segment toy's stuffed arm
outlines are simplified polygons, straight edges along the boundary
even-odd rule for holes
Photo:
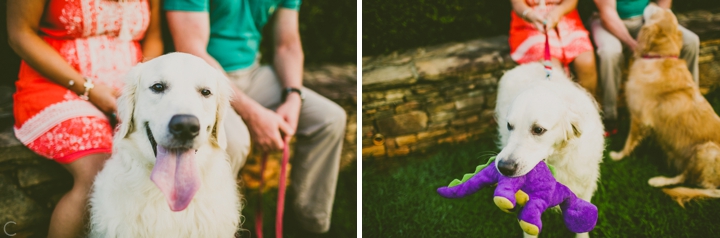
[[[505,177],[500,179],[494,193],[493,201],[500,209],[506,212],[510,212],[515,207],[518,202],[523,206],[528,199],[528,195],[520,190],[525,181],[525,177],[517,177],[511,178]]]
[[[437,189],[437,192],[442,196],[446,198],[461,198],[474,193],[483,188],[489,185],[497,183],[498,179],[501,175],[494,166],[485,166],[484,168],[473,175],[471,173],[465,176],[472,176],[472,177],[463,182],[455,185],[454,183],[447,187],[442,187]]]

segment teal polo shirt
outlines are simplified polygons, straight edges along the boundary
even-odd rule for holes
[[[649,4],[649,0],[617,0],[616,3],[617,12],[621,19],[625,19],[637,16],[642,15],[646,6]]]
[[[210,35],[207,49],[208,53],[218,61],[226,72],[247,68],[253,64],[259,51],[259,47],[262,35],[262,29],[277,8],[285,8],[298,11],[302,0],[164,0],[163,9],[168,11],[208,12],[210,20]]]

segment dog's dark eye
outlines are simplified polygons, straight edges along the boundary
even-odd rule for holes
[[[212,95],[212,92],[210,90],[206,89],[202,89],[201,92],[201,94],[204,96],[208,96]]]
[[[166,85],[163,83],[155,83],[149,88],[153,91],[157,93],[163,92],[166,88]]]
[[[532,128],[532,134],[537,135],[541,135],[547,130],[541,127],[536,126]]]
[[[507,124],[507,129],[510,131],[514,129],[514,127],[508,123]]]

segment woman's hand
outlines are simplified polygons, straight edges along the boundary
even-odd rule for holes
[[[555,11],[550,11],[545,18],[546,22],[545,26],[547,30],[548,29],[553,29],[556,27],[563,15],[560,14]]]
[[[540,14],[533,10],[529,10],[525,15],[525,20],[530,23],[539,31],[544,33],[545,29],[545,18],[540,15]]]
[[[116,99],[120,96],[120,92],[110,87],[106,86],[102,84],[97,84],[89,91],[89,101],[95,105],[99,109],[103,112],[109,114],[117,112],[117,106]]]

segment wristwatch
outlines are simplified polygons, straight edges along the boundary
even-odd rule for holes
[[[295,92],[296,94],[297,92],[303,102],[305,98],[305,97],[300,89],[291,87],[287,87],[283,89],[282,96],[282,101],[284,102],[287,98],[288,95],[294,92]]]

